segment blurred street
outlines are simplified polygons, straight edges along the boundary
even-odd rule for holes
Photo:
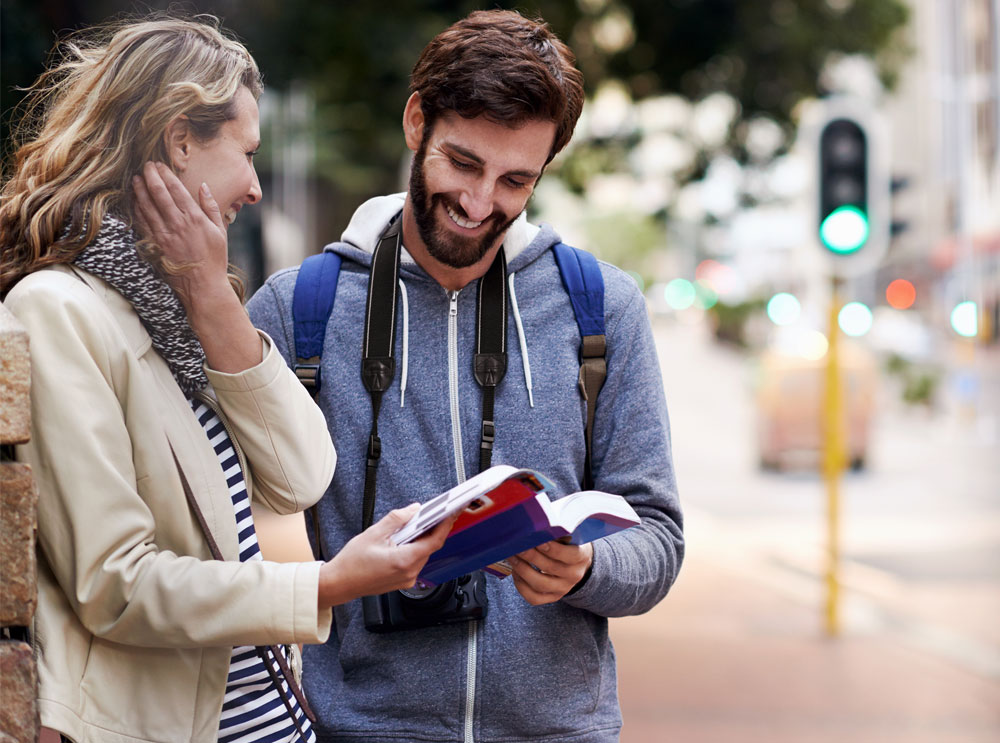
[[[894,387],[882,380],[866,469],[845,474],[841,482],[841,636],[828,638],[824,627],[826,519],[826,493],[823,478],[811,471],[765,472],[758,468],[752,386],[755,370],[752,357],[711,342],[699,318],[654,319],[671,420],[675,462],[686,515],[687,557],[677,585],[662,604],[645,616],[613,620],[612,631],[618,654],[625,743],[674,740],[687,743],[732,741],[807,742],[827,740],[933,742],[1000,741],[1000,464],[996,420],[1000,408],[991,393],[1000,372],[996,358],[978,358],[980,399],[968,402],[946,396],[935,410],[905,409]]]

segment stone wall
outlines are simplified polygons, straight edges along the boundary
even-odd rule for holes
[[[38,739],[37,684],[36,666],[31,647],[26,641],[37,602],[35,552],[36,505],[37,495],[29,466],[11,461],[13,445],[27,441],[30,435],[30,407],[29,403],[30,365],[27,333],[4,307],[0,305],[0,589],[0,743],[29,743]]]

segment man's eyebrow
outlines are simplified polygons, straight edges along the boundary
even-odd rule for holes
[[[485,164],[483,159],[471,151],[457,144],[449,142],[444,142],[443,146],[457,154],[479,165]],[[540,172],[525,169],[506,172],[506,176],[515,176],[530,179],[536,179],[540,176]]]

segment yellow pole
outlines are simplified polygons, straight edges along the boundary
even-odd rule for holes
[[[825,627],[828,635],[837,636],[840,630],[839,615],[839,546],[840,508],[839,489],[840,479],[845,463],[845,438],[843,389],[840,370],[839,347],[839,327],[838,316],[840,309],[840,279],[834,277],[832,284],[828,334],[828,350],[825,374],[824,419],[824,447],[823,468],[827,498],[827,545]]]

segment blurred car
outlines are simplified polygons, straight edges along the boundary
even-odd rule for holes
[[[821,466],[824,446],[824,420],[826,356],[816,358],[770,349],[760,356],[755,395],[760,466],[766,469],[785,469]],[[870,431],[874,408],[878,369],[873,353],[858,345],[845,342],[839,352],[846,413],[846,461],[853,470],[863,470],[868,455]]]

